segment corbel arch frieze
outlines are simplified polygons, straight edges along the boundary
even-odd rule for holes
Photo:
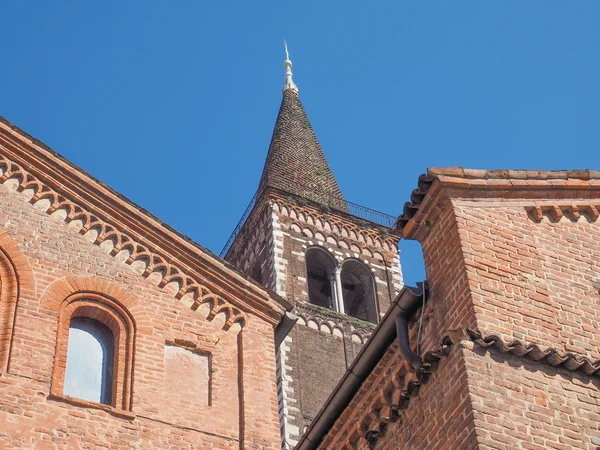
[[[389,243],[390,237],[383,238],[379,234],[378,230],[370,228],[361,228],[355,224],[338,217],[324,213],[313,208],[301,207],[280,201],[276,202],[277,209],[281,215],[289,217],[295,225],[300,227],[301,229],[307,226],[315,232],[319,231],[329,235],[331,234],[345,237],[358,242],[387,251],[393,251],[393,246]]]
[[[4,155],[0,154],[0,185],[10,180],[17,183],[16,190],[30,195],[29,202],[33,205],[41,204],[48,215],[54,215],[61,218],[75,228],[81,234],[89,237],[95,245],[108,249],[108,254],[114,257],[124,254],[125,264],[132,265],[137,262],[144,268],[140,275],[146,278],[156,274],[157,285],[167,292],[173,292],[165,289],[167,285],[175,284],[177,288],[174,292],[174,297],[183,303],[198,308],[206,296],[202,293],[209,292],[213,301],[209,302],[210,310],[207,318],[212,321],[218,312],[212,313],[212,309],[218,306],[218,311],[226,315],[224,328],[229,329],[235,322],[244,327],[247,321],[245,314],[238,308],[232,305],[194,277],[187,274],[187,270],[176,264],[170,263],[166,257],[160,254],[158,250],[149,248],[87,210],[78,204],[53,190]]]
[[[332,320],[325,319],[325,318],[303,312],[302,313],[296,312],[296,314],[299,318],[298,324],[335,336],[352,340],[352,341],[363,345],[369,337],[371,333],[370,331],[363,331],[352,326],[349,328],[351,329],[350,333],[346,332],[342,326]]]
[[[321,242],[323,247],[334,246],[342,250],[345,255],[356,257],[362,256],[370,258],[374,258],[383,261],[386,259],[386,255],[390,257],[393,252],[390,250],[390,246],[386,244],[385,249],[381,246],[375,246],[364,243],[352,242],[352,239],[333,234],[326,234],[321,230],[307,224],[303,224],[295,222],[291,224],[293,230],[302,234],[309,239]]]

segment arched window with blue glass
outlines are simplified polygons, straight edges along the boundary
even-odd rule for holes
[[[112,389],[113,383],[113,372],[115,352],[115,339],[110,329],[99,321],[85,317],[73,317],[70,322],[67,355],[67,360],[64,387],[64,394],[76,398],[109,405],[113,403]]]
[[[76,291],[61,302],[59,311],[56,354],[51,387],[51,396],[69,400],[100,404],[127,411],[131,411],[133,372],[133,359],[135,343],[135,322],[132,315],[122,302],[100,293],[87,292],[83,295]]]

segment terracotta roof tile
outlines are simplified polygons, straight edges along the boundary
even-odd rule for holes
[[[506,169],[494,170],[467,169],[460,167],[442,167],[440,168],[428,168],[427,173],[419,176],[418,187],[412,192],[410,201],[405,203],[403,212],[399,217],[396,223],[396,229],[402,231],[404,227],[412,218],[418,210],[430,187],[436,179],[442,181],[445,185],[461,187],[492,187],[498,189],[506,189],[524,187],[534,188],[548,186],[574,188],[581,188],[600,185],[600,171],[584,169],[580,170],[559,170],[555,171],[535,170],[510,170]]]
[[[424,361],[423,368],[417,371],[414,377],[408,381],[398,398],[398,403],[390,405],[390,412],[392,417],[367,416],[366,421],[371,417],[379,417],[362,427],[366,430],[364,437],[372,445],[385,434],[387,423],[391,420],[398,420],[402,410],[407,409],[411,399],[418,396],[421,386],[428,382],[433,373],[437,370],[439,361],[448,355],[451,347],[458,344],[462,341],[470,341],[479,347],[493,349],[505,354],[509,354],[541,363],[548,366],[581,373],[588,376],[600,377],[600,361],[592,361],[585,357],[571,353],[562,353],[551,347],[544,349],[535,344],[528,344],[518,340],[506,341],[501,337],[493,334],[485,335],[478,330],[462,327],[447,331],[447,335],[443,338],[439,349],[426,352],[423,357]],[[376,376],[375,370],[371,376]]]
[[[592,361],[586,357],[572,353],[563,353],[553,347],[543,348],[535,344],[528,344],[515,339],[509,342],[505,341],[501,336],[493,334],[483,335],[480,331],[471,329],[465,329],[469,339],[477,345],[484,348],[493,348],[503,353],[509,354],[522,357],[554,367],[561,368],[574,372],[579,372],[589,376],[600,377],[600,360]]]

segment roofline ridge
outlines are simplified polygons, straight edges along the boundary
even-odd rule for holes
[[[276,324],[286,307],[281,305],[287,303],[255,282],[250,282],[248,277],[225,261],[187,237],[90,175],[44,144],[22,131],[4,118],[0,117],[0,163],[5,169],[0,178],[0,184],[14,177],[20,181],[19,190],[31,189],[35,192],[30,202],[35,203],[42,199],[49,199],[52,205],[46,212],[51,214],[60,209],[67,211],[67,222],[76,218],[84,220],[83,234],[92,229],[100,230],[95,244],[99,245],[106,239],[116,240],[120,247],[113,247],[114,257],[121,249],[130,249],[132,256],[135,252],[154,255],[151,264],[167,265],[176,270],[176,274],[165,274],[158,287],[163,287],[171,281],[177,279],[193,279],[192,285],[183,283],[176,299],[198,288],[198,299],[204,290],[214,293],[215,301],[211,310],[224,303],[231,302],[233,307],[253,313]],[[194,272],[207,272],[213,279],[211,288],[205,285],[205,276],[196,276]],[[239,314],[232,310],[228,318],[233,322]],[[145,272],[152,272],[150,264]],[[107,216],[112,219],[107,221],[101,216]],[[135,215],[137,220],[131,220],[131,215]],[[240,301],[241,297],[248,302]],[[76,202],[70,199],[76,197]]]

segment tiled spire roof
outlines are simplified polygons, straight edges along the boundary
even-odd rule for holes
[[[282,101],[269,148],[259,187],[259,193],[266,187],[271,187],[346,211],[347,209],[340,189],[325,157],[299,97],[297,88],[291,78],[291,62],[288,58],[284,64],[286,68],[286,83],[284,87]]]

